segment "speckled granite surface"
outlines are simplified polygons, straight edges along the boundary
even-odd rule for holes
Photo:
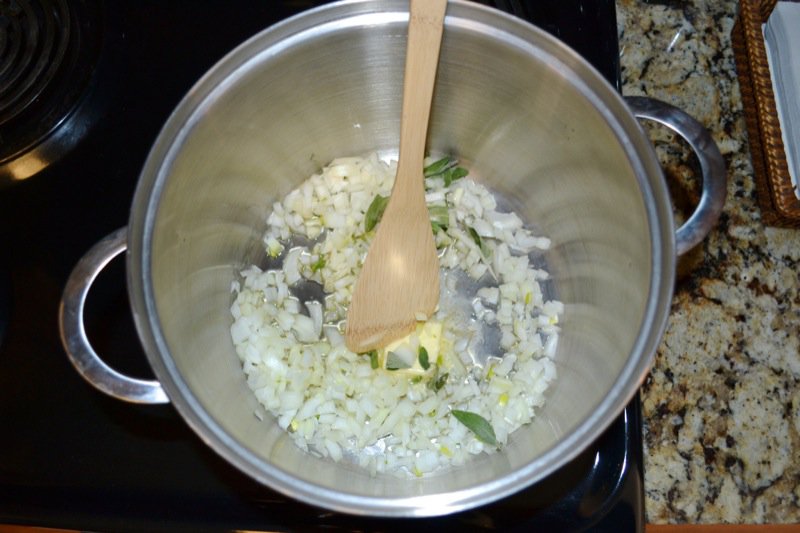
[[[642,390],[645,425],[645,480],[647,521],[652,522],[735,523],[800,522],[800,235],[800,231],[763,227],[760,217],[730,36],[738,6],[731,0],[671,0],[653,1],[617,0],[624,94],[647,94],[672,103],[691,113],[712,131],[727,162],[729,183],[726,207],[717,229],[695,250],[682,259],[670,322],[652,371]],[[683,211],[697,199],[693,163],[682,148],[675,149],[663,129],[650,130],[669,177],[677,211]]]

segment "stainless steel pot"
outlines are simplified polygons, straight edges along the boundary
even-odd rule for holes
[[[346,463],[336,463],[304,454],[259,406],[247,386],[230,338],[231,283],[242,268],[265,259],[261,238],[270,205],[333,157],[397,148],[407,20],[407,1],[350,1],[315,9],[266,30],[234,50],[203,77],[173,112],[153,147],[139,179],[128,226],[100,243],[77,265],[65,289],[60,318],[64,347],[81,375],[108,394],[133,402],[171,402],[197,434],[225,459],[260,482],[297,499],[344,512],[393,516],[439,515],[487,503],[532,484],[568,462],[594,440],[623,409],[645,377],[667,321],[678,254],[699,243],[719,215],[725,193],[725,172],[720,154],[706,132],[682,112],[648,100],[624,100],[578,55],[545,33],[509,15],[468,2],[454,0],[449,4],[429,136],[429,150],[453,154],[554,242],[544,259],[553,276],[552,292],[566,304],[556,362],[559,376],[534,422],[515,433],[501,453],[479,456],[466,467],[412,481],[368,473]],[[127,246],[128,291],[136,327],[158,382],[141,381],[116,374],[94,353],[83,330],[82,313],[87,290],[100,269]],[[704,194],[697,212],[676,234],[665,182],[653,149],[633,114],[660,120],[684,135],[695,148],[703,168]]]

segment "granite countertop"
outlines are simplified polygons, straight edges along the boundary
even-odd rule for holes
[[[616,0],[624,94],[646,94],[671,103],[689,112],[710,129],[724,156],[728,171],[728,195],[720,223],[704,243],[681,259],[670,321],[653,369],[641,392],[644,417],[646,514],[649,523],[800,523],[800,238],[800,231],[765,227],[761,219],[730,35],[739,6],[732,0]],[[661,128],[650,129],[673,193],[676,212],[684,212],[698,199],[692,158]]]

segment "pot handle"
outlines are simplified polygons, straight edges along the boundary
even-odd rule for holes
[[[59,311],[59,326],[62,343],[71,362],[81,376],[97,389],[115,398],[135,403],[150,404],[159,404],[168,403],[169,399],[158,381],[145,380],[123,375],[105,364],[92,347],[86,335],[84,324],[84,307],[89,289],[100,272],[114,258],[127,249],[127,228],[123,227],[110,234],[95,244],[79,261],[71,272],[62,295]]]
[[[679,108],[652,98],[628,95],[625,99],[629,107],[637,118],[656,121],[669,128],[685,139],[694,152],[700,164],[702,176],[702,193],[700,201],[695,211],[690,217],[676,232],[676,249],[678,255],[682,255],[701,242],[715,225],[722,211],[727,191],[727,180],[725,164],[719,149],[708,131],[699,122]]]

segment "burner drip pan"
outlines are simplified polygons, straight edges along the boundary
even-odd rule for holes
[[[64,125],[86,92],[102,41],[100,18],[101,6],[95,2],[64,0],[0,0],[0,186],[9,180],[19,180],[31,176],[65,153],[71,143],[65,141],[75,135],[53,136],[54,132]]]

